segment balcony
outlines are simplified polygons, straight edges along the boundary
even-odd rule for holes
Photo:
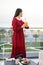
[[[28,29],[24,29],[24,33],[25,39],[26,50],[27,58],[34,59],[32,60],[40,58],[39,57],[39,52],[43,50],[43,28],[29,28],[31,29],[26,30]],[[6,58],[10,58],[10,56],[12,48],[12,36],[13,32],[11,28],[9,27],[10,28],[7,27],[3,28],[5,27],[0,27],[0,59]]]

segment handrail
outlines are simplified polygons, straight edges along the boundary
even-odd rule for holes
[[[29,27],[29,29],[43,29],[43,27]],[[1,28],[5,28],[10,29],[8,28],[12,29],[12,27],[0,27]]]

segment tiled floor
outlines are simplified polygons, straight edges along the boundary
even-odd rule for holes
[[[4,65],[4,61],[0,61],[0,65]]]
[[[38,63],[38,59],[31,59],[31,64],[28,65],[37,65]],[[0,61],[0,65],[6,65],[8,64],[4,64],[4,61]]]
[[[38,64],[39,60],[40,59],[30,59],[37,64]]]

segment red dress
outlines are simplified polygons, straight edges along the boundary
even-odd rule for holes
[[[13,31],[12,42],[12,51],[11,58],[13,58],[17,55],[19,54],[23,54],[23,57],[26,58],[26,52],[25,45],[25,41],[24,37],[23,28],[20,27],[23,25],[23,21],[21,20],[19,20],[14,17],[12,22],[12,26],[14,33]]]

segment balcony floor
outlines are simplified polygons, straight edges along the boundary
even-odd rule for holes
[[[6,61],[0,61],[0,65],[14,65],[15,64],[14,61],[10,61],[12,62],[8,61],[10,62]],[[39,61],[38,59],[30,59],[30,61],[29,65],[37,65]]]

